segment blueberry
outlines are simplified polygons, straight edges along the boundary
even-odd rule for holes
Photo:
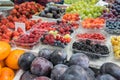
[[[71,29],[70,31],[69,29],[70,33],[73,33],[75,31]]]
[[[46,17],[46,15],[44,11],[43,10],[40,14],[41,17]]]
[[[52,13],[48,13],[46,14],[47,18],[53,18],[53,14]]]
[[[46,13],[49,13],[49,9],[50,10],[48,7],[44,9],[45,14]]]

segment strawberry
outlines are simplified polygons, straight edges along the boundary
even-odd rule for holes
[[[19,32],[19,33],[24,31],[19,27],[17,28],[17,32]]]

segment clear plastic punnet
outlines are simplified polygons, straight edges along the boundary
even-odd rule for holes
[[[11,43],[13,47],[18,47],[28,49],[32,49],[36,46],[35,45],[39,44],[41,38],[46,32],[47,31],[37,29],[33,29],[23,34],[16,39],[12,40]]]
[[[89,19],[84,19],[86,20],[81,21],[81,25],[83,29],[94,30],[98,30],[96,29],[100,30],[103,30],[105,27],[105,23],[106,21],[104,19],[100,18],[95,18],[97,19],[91,18],[87,18]]]
[[[118,34],[120,34],[120,19],[110,19],[106,21],[105,31],[110,34],[120,35]]]
[[[120,36],[111,36],[111,41],[113,53],[115,59],[120,59]]]
[[[76,40],[80,41],[78,40],[87,40],[88,39],[96,43],[106,43],[107,40],[106,39],[108,35],[107,34],[105,31],[103,31],[95,30],[97,31],[93,30],[81,30],[78,32],[76,32],[76,36],[75,34]]]
[[[96,43],[95,42],[88,39],[86,40],[81,40],[83,39],[74,41],[71,48],[72,48],[73,53],[83,53],[87,55],[89,57],[91,58],[89,59],[98,59],[106,57],[108,57],[110,52],[109,45],[106,44]]]

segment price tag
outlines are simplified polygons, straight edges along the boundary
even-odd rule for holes
[[[21,28],[25,34],[26,30],[25,23],[19,22],[15,22],[15,30],[16,32],[18,28]]]
[[[108,3],[101,0],[95,5],[100,6],[104,6],[108,5]]]

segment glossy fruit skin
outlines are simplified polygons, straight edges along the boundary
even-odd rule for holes
[[[9,54],[11,50],[11,46],[6,42],[2,41],[0,41],[0,60],[4,60]]]
[[[70,59],[69,61],[69,65],[78,65],[84,68],[88,68],[89,66],[89,59],[85,54],[81,53],[75,53],[77,54],[73,54]]]
[[[50,78],[43,76],[39,76],[41,77],[37,77],[33,80],[50,80]]]
[[[57,50],[53,51],[53,52],[50,56],[50,60],[53,64],[54,65],[65,63],[67,60],[67,54],[62,50]]]
[[[5,67],[1,69],[1,71],[0,80],[13,80],[13,79],[15,75],[14,71],[11,69],[7,67]]]
[[[5,65],[4,61],[0,61],[0,65],[2,68],[6,66]]]
[[[35,55],[31,52],[26,52],[22,55],[21,55],[18,61],[18,63],[19,67],[25,71],[30,70],[30,67],[32,62],[35,58]]]
[[[89,77],[90,79],[91,80],[95,80],[95,74],[92,69],[88,68],[84,68],[84,69]]]
[[[44,48],[40,50],[38,56],[41,57],[42,57],[48,60],[50,59],[50,55],[52,52],[50,49]]]
[[[32,74],[30,71],[25,71],[27,72],[24,72],[20,78],[20,80],[32,80],[38,76]]]
[[[44,58],[40,57],[36,57],[33,61],[31,65],[31,72],[36,75],[39,76],[48,76],[53,68],[53,64],[51,62]]]
[[[88,78],[86,71],[81,67],[77,65],[72,65],[72,66],[68,68],[60,78],[59,80],[89,80],[89,76]]]
[[[25,51],[23,50],[18,49],[11,51],[11,52],[7,58],[6,58],[5,62],[7,66],[11,68],[16,70],[19,69],[18,62],[19,59],[22,54],[24,54]]]
[[[95,79],[98,80],[118,80],[116,79],[112,76],[108,74],[104,74],[99,76]]]
[[[116,78],[116,79],[120,79],[120,67],[117,65],[113,63],[105,63],[101,66],[100,71],[102,74],[109,74]]]
[[[0,74],[1,76],[1,71],[2,67],[0,64]]]
[[[53,68],[53,69],[51,73],[51,79],[54,80],[59,80],[60,77],[68,68],[69,67],[63,64],[59,64],[57,65]]]

